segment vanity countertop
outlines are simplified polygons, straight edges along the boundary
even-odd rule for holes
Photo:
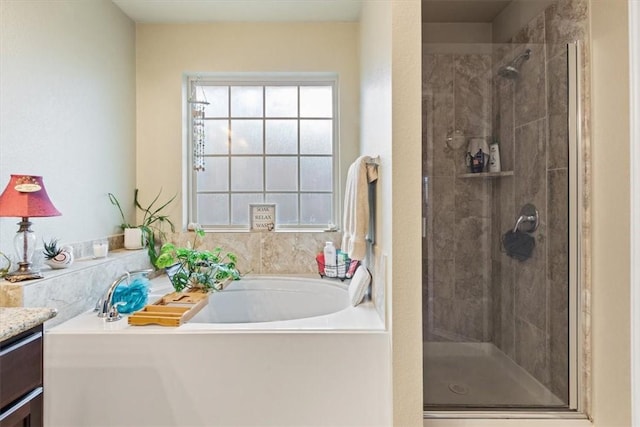
[[[57,310],[50,308],[16,307],[0,307],[0,342],[19,334],[36,326],[56,316]]]

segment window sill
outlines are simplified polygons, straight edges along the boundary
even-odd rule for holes
[[[275,233],[312,233],[335,232],[339,232],[342,230],[336,229],[307,228],[301,229],[276,229],[272,231],[251,231],[245,228],[228,228],[226,229],[202,229],[206,233],[255,233],[259,234],[266,233],[264,234]],[[193,231],[191,230],[185,230],[188,231]]]

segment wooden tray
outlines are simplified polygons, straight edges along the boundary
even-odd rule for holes
[[[151,305],[147,305],[141,310],[128,317],[128,323],[135,326],[155,324],[163,326],[179,326],[190,319],[205,306],[207,305],[209,294],[205,292],[174,292],[164,296]]]

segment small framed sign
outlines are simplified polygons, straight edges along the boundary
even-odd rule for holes
[[[276,208],[276,204],[249,204],[250,231],[273,231],[275,228]]]

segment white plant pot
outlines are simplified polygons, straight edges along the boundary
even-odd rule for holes
[[[70,246],[63,246],[60,253],[53,258],[45,261],[45,263],[54,269],[61,269],[69,267],[74,261],[73,248]]]
[[[124,245],[125,249],[132,250],[140,249],[144,247],[142,228],[124,228]]]

